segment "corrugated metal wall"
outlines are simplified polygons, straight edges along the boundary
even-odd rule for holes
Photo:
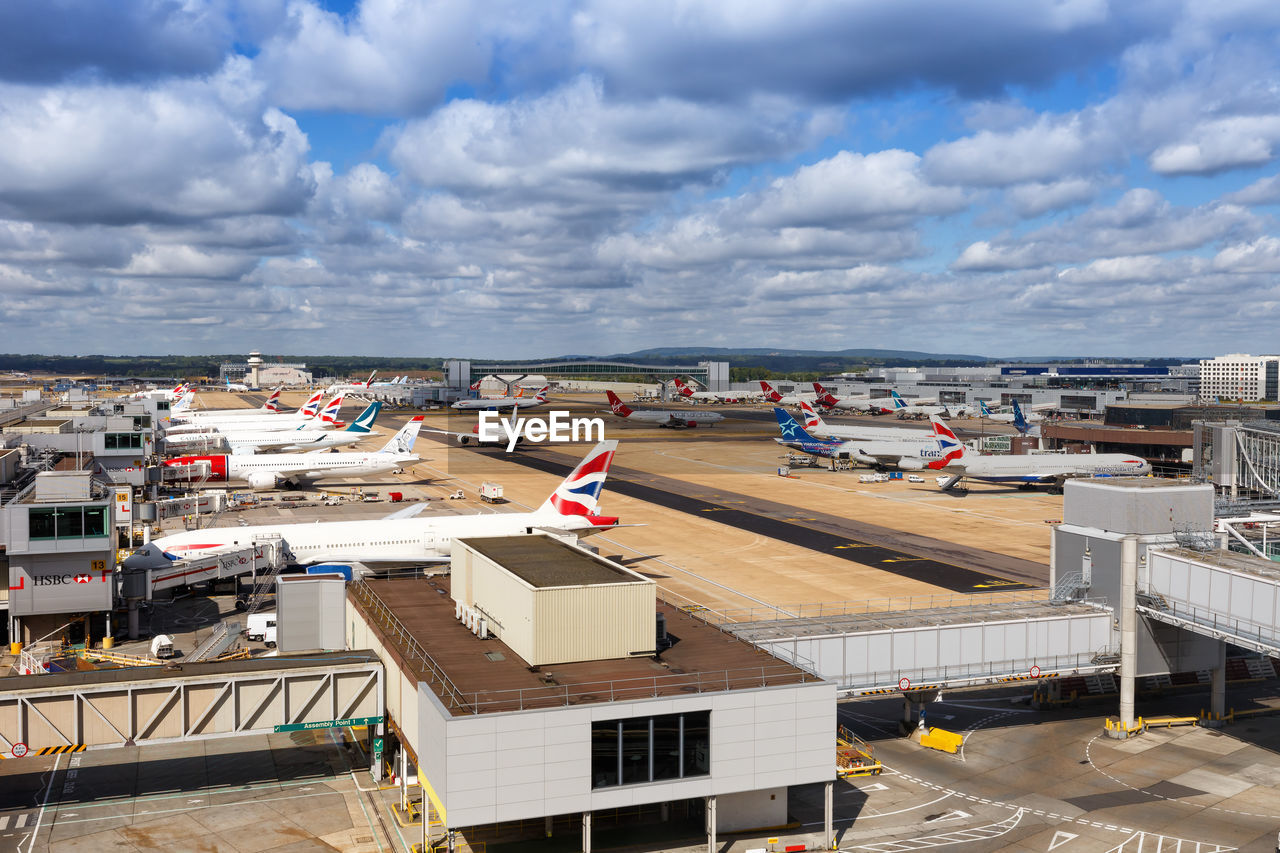
[[[554,663],[627,657],[635,653],[652,652],[656,643],[655,586],[647,583],[620,583],[586,587],[559,587],[537,590],[534,617],[534,652],[538,665]]]

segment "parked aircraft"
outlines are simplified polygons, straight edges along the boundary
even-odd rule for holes
[[[985,401],[979,401],[981,412],[981,418],[995,422],[1013,424],[1020,434],[1028,434],[1032,429],[1032,424],[1041,421],[1043,417],[1033,412],[1026,416],[1017,400],[1012,401],[1013,413],[996,413],[991,410]]]
[[[778,393],[768,381],[758,380],[763,394],[767,401],[776,405],[792,405],[797,406],[802,402],[808,402],[812,404],[817,399],[817,394],[799,393],[793,393],[785,396]]]
[[[817,395],[814,402],[827,409],[843,409],[867,413],[874,415],[886,414],[890,412],[889,408],[866,395],[842,397],[838,398],[821,384],[815,381],[813,386]]]
[[[420,415],[413,418],[380,449],[372,452],[314,452],[250,455],[210,455],[184,456],[165,461],[166,467],[197,466],[208,469],[207,482],[243,482],[253,489],[270,489],[282,486],[297,486],[304,482],[335,477],[372,475],[396,470],[404,465],[417,462],[421,459],[411,452],[424,418]],[[203,475],[193,472],[189,479],[203,479]]]
[[[1127,454],[1056,454],[999,456],[981,455],[968,451],[944,421],[934,415],[932,422],[943,458],[921,464],[922,467],[953,475],[942,487],[945,492],[965,478],[997,483],[1016,483],[1021,488],[1032,488],[1037,484],[1049,484],[1051,492],[1060,491],[1064,480],[1077,477],[1138,476],[1150,473],[1152,467],[1146,460]]]
[[[420,504],[378,520],[221,527],[181,532],[153,541],[166,554],[187,556],[211,550],[244,545],[269,537],[280,537],[294,564],[355,561],[367,563],[441,560],[449,556],[454,538],[528,535],[536,532],[573,533],[582,538],[618,525],[618,518],[596,515],[599,497],[616,450],[617,440],[601,441],[535,511],[520,513],[486,513],[467,516],[435,516],[424,519],[407,517],[426,505]]]
[[[246,384],[240,383],[232,383],[227,376],[224,390],[231,392],[247,392],[251,390]]]
[[[688,385],[678,378],[673,378],[673,382],[681,399],[692,402],[738,403],[744,399],[744,395],[731,392],[693,391]]]
[[[225,418],[236,418],[261,417],[281,412],[279,401],[282,388],[278,387],[260,407],[254,408],[214,409],[186,410],[173,417],[174,421],[197,422],[205,420],[215,420]],[[322,395],[316,394],[314,398],[318,402]],[[305,406],[299,410],[300,414]]]
[[[367,437],[381,407],[382,402],[373,402],[343,430],[308,429],[304,424],[294,429],[273,431],[257,430],[250,432],[233,431],[226,433],[186,433],[165,437],[162,441],[169,452],[188,452],[193,449],[206,451],[227,448],[234,454],[252,454],[261,451],[289,452],[322,449],[353,444]]]
[[[514,396],[458,400],[451,407],[461,411],[473,410],[491,410],[495,411],[511,408],[518,406],[523,409],[532,408],[546,404],[549,386],[543,386],[533,398],[523,396],[524,388],[518,388]]]
[[[954,406],[932,405],[927,405],[919,403],[908,403],[895,390],[891,392],[892,412],[898,418],[912,417],[917,418],[925,418],[943,415],[950,417],[962,417],[968,413],[970,407],[963,405]]]
[[[774,440],[780,444],[797,449],[806,454],[839,460],[849,460],[868,465],[881,466],[895,466],[906,460],[934,459],[942,456],[935,441],[930,442],[872,439],[821,439],[809,434],[785,409],[775,407],[774,412],[783,436]]]
[[[810,404],[801,402],[800,407],[804,417],[806,430],[817,437],[850,440],[869,440],[898,441],[934,445],[936,440],[931,430],[913,429],[902,427],[887,427],[865,426],[860,424],[848,425],[836,425],[825,422]]]
[[[344,401],[344,395],[340,393],[322,407],[316,402],[322,395],[316,394],[294,414],[269,414],[251,418],[221,416],[205,418],[174,426],[168,430],[167,434],[177,435],[195,432],[214,432],[226,434],[234,432],[257,431],[261,432],[270,431],[292,430],[304,426],[309,428],[338,427],[345,425],[339,418],[340,410]]]
[[[636,422],[656,423],[659,427],[678,428],[694,428],[701,424],[712,424],[723,420],[723,416],[716,412],[692,410],[633,410],[622,402],[613,391],[607,390],[606,395],[613,413],[618,416]]]

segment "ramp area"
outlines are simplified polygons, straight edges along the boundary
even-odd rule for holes
[[[1229,551],[1179,548],[1147,551],[1147,568],[1139,567],[1137,611],[1146,617],[1274,657],[1280,657],[1280,564],[1261,558]]]
[[[863,612],[724,625],[724,629],[785,659],[836,683],[842,696],[850,697],[880,694],[892,691],[964,686],[1115,670],[1119,656],[1109,648],[1112,614],[1110,609],[1095,602],[1052,603],[1046,600],[991,602],[983,598],[963,606],[890,611],[867,609]]]

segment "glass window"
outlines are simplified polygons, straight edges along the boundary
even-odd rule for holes
[[[56,537],[55,520],[55,509],[31,509],[28,516],[29,538],[34,539],[52,539]]]
[[[618,785],[619,776],[619,721],[598,721],[592,724],[592,784],[594,788]]]
[[[683,777],[697,776],[709,774],[710,731],[709,721],[710,711],[683,714]]]
[[[705,775],[709,774],[710,728],[710,711],[686,713],[592,723],[592,787],[598,788],[624,784],[635,784]]]
[[[84,536],[89,537],[107,535],[107,507],[85,507],[84,512]]]
[[[83,518],[82,507],[66,507],[55,510],[56,528],[56,538],[80,538],[83,534]]]
[[[680,779],[680,744],[681,714],[672,714],[653,717],[653,781]]]
[[[649,757],[650,753],[650,717],[622,721],[622,773],[621,784],[632,784],[650,781]]]

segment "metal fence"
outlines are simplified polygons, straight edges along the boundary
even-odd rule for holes
[[[597,702],[625,701],[665,696],[718,692],[822,681],[820,677],[798,665],[782,662],[751,667],[702,672],[689,672],[568,684],[548,684],[544,686],[503,690],[463,691],[450,679],[445,670],[420,644],[374,591],[362,579],[349,583],[349,589],[386,637],[405,658],[406,663],[421,673],[429,687],[453,713],[471,714],[559,707]],[[726,636],[753,648],[757,647],[725,631]]]

